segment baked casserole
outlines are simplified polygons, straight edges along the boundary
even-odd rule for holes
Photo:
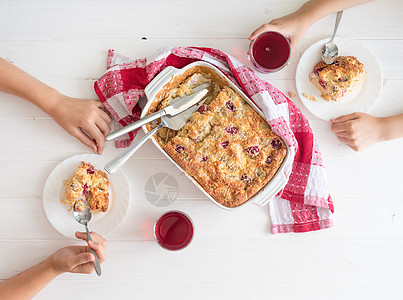
[[[228,81],[220,77],[213,69],[202,66],[195,66],[176,76],[163,87],[151,104],[147,114],[163,109],[176,97],[191,93],[193,88],[203,83],[211,83],[209,95],[202,105],[192,115],[188,122],[178,131],[165,128],[160,129],[154,137],[163,150],[186,172],[217,202],[227,207],[236,207],[246,202],[257,193],[273,178],[286,156],[287,149],[285,144],[280,137],[273,132],[267,122],[229,85]],[[147,125],[148,130],[152,130],[159,122]]]

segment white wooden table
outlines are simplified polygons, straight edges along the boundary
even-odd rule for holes
[[[103,276],[63,274],[38,294],[37,299],[71,299],[75,290],[81,299],[355,299],[401,299],[401,283],[403,279],[403,197],[402,192],[403,140],[381,143],[358,154],[340,143],[330,130],[330,124],[311,115],[296,96],[294,100],[308,118],[317,138],[326,166],[335,207],[334,228],[303,234],[288,234],[272,235],[268,207],[259,207],[251,204],[233,212],[223,211],[213,204],[148,141],[124,167],[132,188],[131,204],[127,217],[108,237],[108,260],[103,263]],[[249,66],[246,54],[249,34],[259,25],[297,9],[305,0],[202,1],[146,1],[27,1],[2,0],[0,4],[0,55],[69,96],[96,99],[92,84],[105,72],[107,49],[113,48],[129,56],[143,58],[162,46],[207,46],[225,50]],[[49,117],[31,104],[16,97],[0,93],[0,279],[6,279],[38,262],[60,247],[79,243],[61,236],[47,221],[42,204],[44,182],[55,166],[66,158],[79,153],[90,153],[89,149],[67,134]],[[372,51],[379,61],[383,71],[384,85],[379,101],[372,111],[373,115],[384,116],[403,112],[402,86],[403,18],[403,2],[399,0],[385,0],[371,3],[345,11],[338,34],[358,40]],[[192,217],[196,227],[195,238],[189,248],[179,252],[166,252],[155,243],[152,233],[153,221],[167,209],[181,209]],[[335,16],[330,16],[313,25],[301,42],[289,66],[278,73],[260,76],[284,92],[296,91],[294,78],[299,58],[308,46],[332,33]],[[144,183],[157,172],[165,172],[175,177],[179,184],[179,197],[170,207],[154,207],[145,199]],[[109,143],[103,154],[112,158],[120,152]]]

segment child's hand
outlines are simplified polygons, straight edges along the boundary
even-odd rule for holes
[[[103,237],[96,233],[91,232],[91,237],[93,241],[88,243],[89,246],[73,246],[67,247],[60,249],[53,254],[49,258],[51,267],[58,275],[65,272],[80,273],[91,274],[94,270],[93,262],[95,258],[93,254],[88,251],[90,246],[93,250],[95,250],[99,258],[100,263],[106,260],[106,254],[105,250],[107,242]],[[82,232],[76,232],[76,237],[83,240],[87,240],[86,233]]]
[[[105,137],[110,131],[110,124],[112,121],[111,117],[103,110],[104,106],[100,101],[94,100],[88,100],[72,98],[60,94],[57,100],[49,112],[50,116],[63,128],[70,134],[75,137],[98,154],[102,154],[105,143]],[[90,135],[89,137],[83,130],[87,131]]]
[[[299,17],[298,13],[292,13],[292,14],[273,20],[269,23],[261,26],[254,31],[249,38],[250,41],[252,41],[260,34],[264,32],[271,31],[276,31],[281,33],[288,38],[291,46],[291,51],[290,55],[292,56],[296,47],[303,36],[309,27],[309,24],[305,25]]]
[[[360,151],[382,140],[382,134],[383,126],[382,119],[363,113],[352,113],[354,114],[345,115],[331,120],[332,123],[331,130],[337,135],[338,139],[347,145],[351,148],[356,151]]]

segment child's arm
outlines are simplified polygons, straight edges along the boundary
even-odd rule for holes
[[[40,263],[29,269],[11,278],[0,283],[0,300],[14,300],[30,299],[33,297],[51,281],[59,275],[65,272],[80,273],[91,274],[94,269],[93,265],[94,257],[89,251],[87,246],[71,246],[59,250]],[[94,242],[89,242],[89,246],[96,251],[101,263],[106,259],[105,249],[106,245],[106,239],[95,233],[90,233]],[[75,237],[86,240],[86,234],[83,232],[77,232]]]
[[[387,117],[376,117],[363,113],[354,113],[348,115],[342,116],[336,119],[331,120],[332,124],[332,130],[337,136],[339,140],[346,144],[355,151],[360,151],[378,142],[383,141],[390,140],[403,137],[403,114]]]
[[[372,1],[373,0],[310,0],[303,5],[300,9],[295,12],[277,19],[272,20],[270,23],[262,25],[253,32],[249,38],[252,41],[261,33],[268,31],[276,31],[280,32],[289,38],[291,46],[291,56],[300,40],[311,25],[320,19],[332,13],[350,8],[357,5]]]
[[[29,269],[11,278],[0,283],[0,300],[17,300],[30,299],[33,297],[51,281],[59,275],[58,273],[54,272],[50,264],[49,258]]]
[[[69,133],[97,153],[101,154],[104,148],[105,141],[105,137],[110,131],[111,118],[106,112],[102,110],[104,107],[100,101],[92,100],[87,100],[71,98],[62,94],[33,77],[0,57],[0,91],[12,94],[24,99],[36,105],[46,113],[50,115],[57,123]],[[84,128],[91,136],[83,133]]]

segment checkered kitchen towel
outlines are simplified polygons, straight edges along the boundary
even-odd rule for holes
[[[162,49],[151,56],[143,59],[134,60],[118,53],[113,50],[109,50],[107,62],[107,71],[94,85],[95,90],[100,99],[113,116],[123,127],[139,118],[141,111],[137,104],[139,98],[144,96],[144,88],[157,74],[167,66],[181,68],[192,62],[201,60],[215,65],[245,92],[262,110],[273,130],[287,142],[290,147],[291,155],[290,163],[285,168],[288,181],[285,187],[269,202],[273,233],[300,232],[305,232],[332,227],[331,213],[333,212],[333,203],[327,187],[327,177],[318,147],[311,128],[307,120],[301,112],[285,95],[268,83],[258,78],[254,72],[231,56],[217,49],[201,48],[171,47]],[[118,141],[115,145],[119,148],[129,146],[136,133],[131,133],[125,138]]]

